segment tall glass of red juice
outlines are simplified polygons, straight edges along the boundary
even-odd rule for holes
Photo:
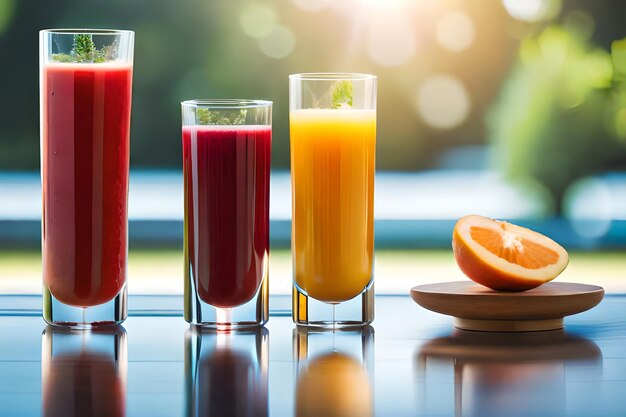
[[[42,235],[43,289],[43,317],[49,324],[85,329],[122,322],[127,316],[126,282],[127,278],[127,212],[129,161],[129,142],[134,35],[132,31],[110,30],[82,30],[62,29],[40,31],[41,166],[43,202]]]
[[[258,100],[190,100],[182,103],[182,137],[185,211],[184,218],[185,319],[192,324],[218,328],[238,328],[262,325],[268,320],[269,198],[269,185],[271,146],[271,102]]]

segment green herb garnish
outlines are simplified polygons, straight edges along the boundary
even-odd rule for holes
[[[90,63],[102,63],[112,59],[116,50],[115,45],[109,45],[104,47],[100,50],[97,49],[91,34],[75,34],[74,39],[73,46],[70,54],[65,54],[61,53],[52,55],[52,60],[59,62]]]
[[[60,62],[69,63],[76,62],[73,56],[66,54],[58,53],[60,54],[51,54],[53,55],[51,57],[53,61]]]
[[[346,80],[342,80],[337,82],[334,88],[332,95],[333,109],[351,108],[353,103],[353,86],[351,81]]]
[[[79,34],[74,36],[74,43],[72,52],[77,58],[81,62],[98,62],[101,57],[99,54],[94,42],[92,35],[88,34]]]
[[[230,114],[225,114],[221,112],[213,111],[206,108],[196,108],[196,117],[199,125],[244,125],[247,113],[247,109],[240,109],[239,112],[233,112]]]

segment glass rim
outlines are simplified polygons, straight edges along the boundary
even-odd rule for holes
[[[44,34],[71,35],[83,34],[102,35],[115,35],[134,34],[134,31],[130,30],[114,29],[101,29],[79,28],[68,28],[66,29],[46,29],[40,30],[40,33]]]
[[[325,72],[320,72],[316,73],[303,73],[293,74],[289,75],[289,79],[296,80],[319,81],[351,80],[355,81],[362,80],[366,81],[369,80],[373,80],[378,79],[376,75],[364,73],[357,73]]]
[[[215,109],[238,109],[259,108],[272,106],[273,102],[266,100],[242,99],[193,99],[191,100],[186,100],[181,102],[181,106],[186,107],[203,107]]]

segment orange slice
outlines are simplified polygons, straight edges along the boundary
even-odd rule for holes
[[[566,250],[553,240],[535,231],[506,222],[475,215],[462,217],[455,225],[452,243],[456,261],[461,270],[473,281],[495,290],[514,291],[523,291],[536,287],[557,277],[568,265],[568,255]]]

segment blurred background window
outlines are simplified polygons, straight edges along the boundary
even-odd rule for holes
[[[289,148],[287,75],[299,72],[367,72],[379,75],[377,166],[375,209],[377,292],[404,293],[418,283],[464,279],[455,265],[449,244],[455,219],[471,213],[511,220],[548,234],[571,251],[571,263],[561,280],[598,283],[613,291],[626,290],[626,65],[626,34],[621,16],[626,16],[626,3],[620,0],[255,0],[224,2],[154,0],[146,3],[111,0],[107,2],[0,0],[0,89],[3,99],[0,114],[0,293],[40,293],[40,227],[38,51],[38,30],[45,28],[80,27],[133,29],[136,33],[131,149],[129,292],[134,293],[182,293],[182,200],[180,101],[193,98],[256,98],[274,101],[271,197],[271,292],[289,294],[291,281]]]

